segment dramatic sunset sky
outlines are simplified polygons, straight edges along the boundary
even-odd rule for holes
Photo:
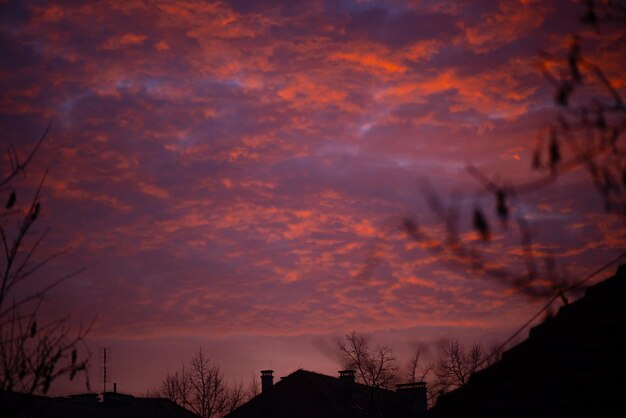
[[[87,339],[93,355],[92,388],[100,391],[98,349],[112,347],[112,379],[120,391],[142,394],[202,347],[230,379],[249,380],[250,375],[270,366],[280,377],[300,367],[334,375],[340,368],[334,348],[337,337],[355,330],[394,347],[401,365],[418,345],[433,359],[438,343],[457,336],[468,343],[502,341],[542,305],[500,284],[442,261],[440,257],[408,239],[401,226],[403,217],[415,214],[423,227],[437,235],[437,221],[427,208],[419,184],[427,181],[447,199],[454,191],[465,194],[467,205],[479,204],[491,212],[493,203],[464,169],[473,163],[490,176],[511,183],[534,175],[529,165],[535,138],[554,115],[553,90],[539,72],[540,51],[564,55],[572,32],[581,33],[584,57],[600,64],[619,90],[625,92],[624,30],[608,28],[599,34],[579,23],[584,7],[573,1],[467,0],[69,1],[57,2],[0,0],[0,139],[3,152],[11,143],[24,155],[52,121],[50,134],[25,177],[14,186],[27,191],[48,167],[39,231],[52,228],[40,255],[71,247],[25,287],[24,293],[77,268],[86,270],[50,293],[43,311],[49,319],[69,314],[72,324],[96,322]],[[615,257],[626,245],[624,223],[607,215],[587,176],[575,171],[547,189],[521,197],[520,205],[531,222],[540,254],[554,254],[559,267],[577,279]],[[514,258],[520,251],[495,224],[491,251]],[[56,393],[85,389],[60,383]]]

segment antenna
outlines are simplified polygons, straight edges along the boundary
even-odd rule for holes
[[[107,383],[109,382],[110,376],[111,347],[102,347],[102,368],[103,390],[104,394],[107,390]]]
[[[106,348],[103,348],[103,392],[106,392],[106,386],[108,378],[108,360],[107,356],[108,352],[108,348],[104,347]]]

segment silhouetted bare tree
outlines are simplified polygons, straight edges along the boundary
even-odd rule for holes
[[[422,356],[421,350],[417,349],[412,356],[409,361],[406,376],[409,383],[424,382],[430,373],[432,369],[432,365],[425,366],[422,364],[423,362],[421,358]]]
[[[245,402],[251,398],[247,390],[244,389],[242,382],[235,382],[229,386],[224,410],[224,414],[228,414],[232,412]]]
[[[370,348],[368,339],[364,336],[353,332],[350,334],[345,335],[345,341],[338,341],[338,348],[344,360],[344,367],[355,371],[357,379],[362,383],[368,386],[376,388],[392,388],[396,382],[398,369],[395,364],[395,359],[392,349],[387,346],[378,346],[373,349]]]
[[[435,371],[435,379],[432,386],[431,393],[435,398],[441,394],[461,386],[467,383],[472,374],[483,368],[493,364],[500,357],[494,352],[488,353],[481,344],[475,344],[467,351],[457,338],[442,348],[439,357],[439,362]]]
[[[258,377],[253,373],[252,373],[249,381],[246,396],[248,400],[253,398],[257,396],[261,391],[261,389]]]
[[[194,354],[188,367],[183,364],[180,370],[172,374],[168,373],[162,383],[161,395],[169,399],[183,407],[189,409],[203,418],[221,417],[234,410],[245,401],[245,392],[241,383],[228,386],[218,365],[212,363],[200,350]]]
[[[75,272],[48,282],[42,289],[28,293],[24,291],[23,284],[30,280],[50,262],[66,251],[61,251],[41,258],[37,252],[48,233],[48,229],[38,232],[32,227],[38,222],[42,208],[41,191],[47,174],[43,175],[35,192],[30,198],[16,189],[15,182],[18,175],[24,176],[50,129],[50,124],[39,140],[25,158],[21,159],[16,149],[12,145],[8,151],[9,170],[0,178],[0,196],[5,196],[5,203],[0,211],[0,392],[47,393],[52,383],[62,376],[68,376],[71,381],[77,374],[86,370],[90,354],[84,342],[84,338],[89,329],[79,329],[74,333],[68,325],[66,317],[55,320],[41,319],[39,313],[40,307],[51,290],[77,273]]]
[[[183,363],[180,370],[172,374],[168,373],[162,383],[160,395],[172,401],[185,408],[190,408],[191,398],[191,393],[192,391],[190,382],[191,375]]]

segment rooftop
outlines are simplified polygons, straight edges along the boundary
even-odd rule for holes
[[[555,316],[532,328],[527,339],[503,354],[501,361],[473,375],[466,385],[441,397],[434,408],[429,411],[428,417],[505,416],[509,417],[570,416],[626,416],[626,403],[622,401],[626,392],[626,314],[626,265],[621,265],[615,275],[587,289],[584,297],[573,303],[562,306]]]

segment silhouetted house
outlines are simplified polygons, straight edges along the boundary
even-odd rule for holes
[[[101,402],[99,393],[91,393],[61,397],[51,397],[13,393],[0,393],[0,417],[5,418],[130,418],[199,418],[199,416],[164,398],[151,398],[139,397],[113,392],[104,392]]]
[[[473,375],[466,385],[441,397],[427,415],[431,418],[440,417],[588,417],[626,417],[626,265],[622,265],[614,276],[587,289],[584,297],[573,303],[561,307],[557,315],[531,329],[528,339],[503,354],[501,361]]]
[[[426,383],[399,385],[397,391],[369,387],[355,382],[353,371],[341,371],[338,378],[303,370],[298,370],[283,378],[274,385],[272,370],[263,370],[262,375],[262,393],[241,406],[226,417],[229,418],[350,418],[383,417],[406,418],[422,416],[426,409]]]

